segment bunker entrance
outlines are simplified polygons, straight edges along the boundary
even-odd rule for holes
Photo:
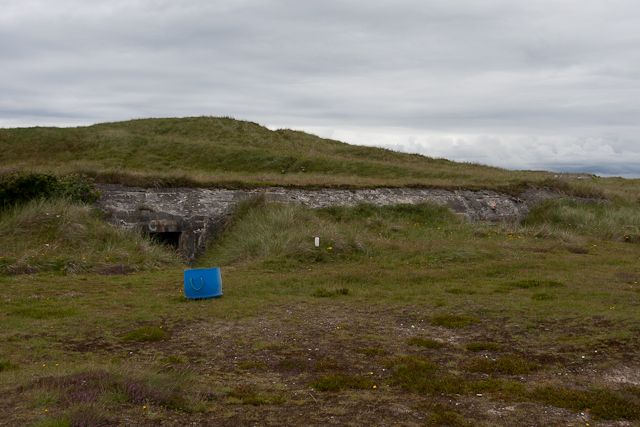
[[[179,249],[180,244],[181,232],[150,232],[149,234],[152,240],[160,244],[170,247],[174,249]]]

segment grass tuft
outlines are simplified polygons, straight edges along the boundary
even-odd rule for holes
[[[35,381],[31,387],[59,392],[61,402],[68,407],[76,405],[91,405],[115,394],[122,395],[128,403],[141,404],[153,403],[170,409],[189,410],[191,404],[187,401],[184,386],[186,380],[184,376],[179,374],[165,375],[151,373],[121,374],[112,373],[104,370],[95,370],[60,376],[45,377]]]
[[[263,370],[267,368],[267,366],[263,361],[249,360],[243,360],[245,361],[240,361],[237,365],[239,369],[246,370]]]
[[[33,423],[33,427],[75,427],[71,422],[67,416],[61,416],[59,417],[51,418],[47,418],[39,421],[34,424]]]
[[[368,356],[377,356],[381,355],[386,354],[386,352],[383,348],[377,347],[366,347],[364,348],[360,348],[355,351],[359,353]]]
[[[463,376],[455,375],[439,370],[435,364],[426,359],[413,356],[406,356],[391,361],[386,365],[392,369],[392,382],[397,385],[407,390],[421,394],[436,395],[445,394],[449,395],[462,394],[493,393],[502,396],[511,398],[523,395],[525,389],[523,385],[516,382],[490,378],[481,380],[471,380]]]
[[[506,283],[505,286],[506,288],[517,289],[529,289],[542,287],[553,288],[557,288],[566,286],[562,283],[557,281],[550,280],[526,279],[513,282]]]
[[[428,419],[428,425],[434,426],[459,427],[469,427],[475,425],[467,420],[459,413],[444,405],[434,404],[428,408],[430,415]]]
[[[498,351],[503,347],[499,344],[494,342],[482,341],[477,342],[473,342],[466,344],[465,348],[470,351],[474,352],[489,351]]]
[[[532,299],[536,301],[546,301],[551,300],[555,298],[553,295],[546,293],[536,293],[531,296]]]
[[[545,386],[537,388],[530,393],[531,397],[546,404],[578,411],[583,411],[588,410],[594,417],[602,419],[617,419],[636,420],[640,419],[640,396],[628,390],[612,390],[601,388],[594,388],[587,390],[581,390],[555,386]]]
[[[449,288],[445,290],[445,292],[456,295],[472,295],[476,294],[476,291],[472,289],[459,287],[455,287],[457,288]]]
[[[121,338],[125,341],[146,342],[152,342],[161,341],[167,339],[168,335],[166,331],[160,327],[150,326],[144,326],[128,333]]]
[[[322,298],[340,296],[345,296],[350,294],[350,292],[348,288],[340,288],[333,290],[329,290],[325,288],[318,288],[313,292],[312,296]]]
[[[426,348],[432,349],[436,349],[444,347],[444,343],[429,338],[413,337],[408,340],[407,343],[408,345]]]
[[[18,369],[18,366],[6,359],[0,359],[0,372]]]
[[[78,309],[71,307],[67,307],[61,306],[52,301],[34,301],[20,304],[10,310],[9,313],[16,316],[37,320],[58,319],[74,316],[78,314]]]
[[[503,356],[496,359],[485,358],[483,357],[473,359],[466,364],[465,369],[469,372],[476,372],[490,374],[495,374],[518,375],[527,374],[539,368],[539,364],[536,363],[518,356],[510,356]]]
[[[100,408],[95,405],[78,405],[71,408],[69,412],[68,418],[69,426],[74,427],[106,426],[114,423]]]
[[[286,398],[280,394],[276,394],[258,390],[253,385],[243,385],[236,387],[227,393],[227,397],[229,398],[229,403],[239,403],[245,405],[251,405],[255,406],[266,405],[276,405],[284,403]]]
[[[373,389],[376,384],[369,378],[363,376],[359,376],[342,374],[331,374],[319,378],[312,382],[311,386],[318,391],[329,392],[329,391],[334,392],[349,389],[362,390],[369,389]]]
[[[472,317],[464,316],[443,314],[435,316],[431,319],[431,324],[435,326],[439,326],[454,329],[462,328],[478,322],[478,320]]]

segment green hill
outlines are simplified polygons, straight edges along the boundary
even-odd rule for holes
[[[452,188],[490,188],[516,192],[525,185],[557,186],[588,194],[606,189],[625,192],[628,186],[635,192],[640,187],[636,181],[594,179],[580,180],[568,178],[566,184],[553,181],[554,174],[545,172],[512,171],[475,164],[460,163],[377,148],[351,145],[292,130],[271,130],[254,123],[227,118],[195,117],[194,118],[146,119],[73,128],[34,128],[0,129],[0,169],[6,171],[27,170],[60,174],[81,173],[94,177],[100,182],[136,185],[225,186],[229,187],[266,185],[371,187],[376,186],[422,186]]]
[[[5,425],[56,426],[113,425],[325,425],[328,421],[342,425],[520,425],[525,420],[543,420],[544,425],[573,425],[578,420],[606,425],[636,425],[640,420],[640,264],[639,180],[563,177],[543,172],[517,172],[350,145],[288,130],[271,131],[257,125],[230,119],[194,118],[131,121],[70,129],[42,128],[0,130],[0,404]],[[212,300],[191,301],[183,298],[183,264],[175,252],[139,233],[110,226],[91,204],[96,195],[83,177],[5,172],[88,173],[98,180],[130,184],[350,186],[397,185],[497,188],[515,192],[533,184],[581,194],[605,194],[610,200],[556,199],[537,204],[521,223],[470,223],[436,204],[315,208],[266,202],[260,197],[238,204],[224,230],[197,261],[197,267],[221,266],[225,296]]]

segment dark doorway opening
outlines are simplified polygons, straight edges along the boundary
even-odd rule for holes
[[[149,232],[150,236],[152,240],[158,243],[175,249],[179,248],[180,239],[182,232]]]

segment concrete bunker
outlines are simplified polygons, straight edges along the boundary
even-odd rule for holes
[[[178,254],[190,262],[194,261],[196,257],[204,252],[207,244],[223,226],[226,216],[219,218],[211,218],[203,216],[189,216],[179,217],[160,212],[147,212],[147,214],[136,218],[137,227],[147,234],[148,236],[158,244],[161,244],[176,250]]]
[[[225,227],[236,205],[241,201],[251,197],[262,196],[268,201],[283,203],[298,203],[311,208],[319,208],[331,206],[354,206],[362,202],[377,205],[410,204],[428,202],[447,207],[470,221],[519,221],[528,211],[530,206],[542,200],[559,197],[559,194],[543,190],[530,190],[516,197],[492,191],[450,190],[422,188],[329,189],[303,189],[272,187],[268,188],[239,190],[195,188],[142,188],[113,185],[99,185],[101,197],[97,205],[108,214],[109,221],[124,228],[141,230],[158,241],[176,249],[178,253],[190,262],[205,251],[208,242],[212,241]]]
[[[179,251],[180,247],[180,243],[182,232],[149,232],[149,237],[155,242],[162,245],[170,247]]]
[[[181,226],[177,220],[157,219],[149,221],[147,225],[147,232],[150,238],[156,242],[180,251],[183,231]]]

